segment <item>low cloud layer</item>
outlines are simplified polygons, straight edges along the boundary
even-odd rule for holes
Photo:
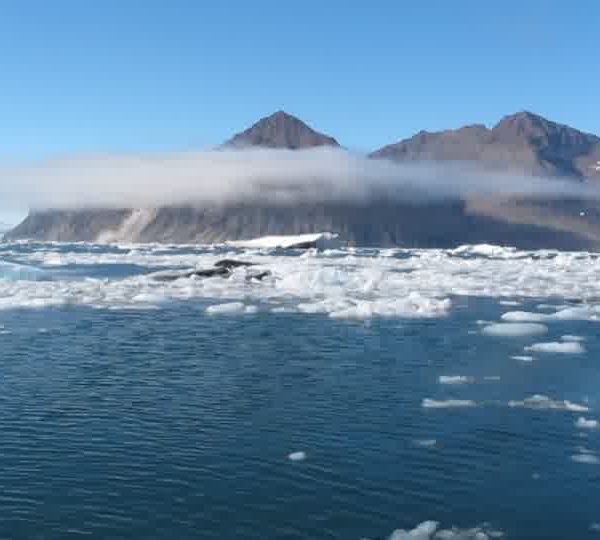
[[[99,155],[57,159],[34,165],[14,167],[0,167],[0,203],[3,209],[22,208],[43,209],[153,207],[166,205],[209,204],[224,204],[257,200],[285,204],[297,202],[326,201],[360,201],[382,196],[413,201],[462,197],[470,195],[488,196],[501,195],[565,196],[583,198],[600,198],[600,189],[571,180],[546,179],[496,173],[485,173],[467,164],[400,164],[327,148],[311,150],[295,151],[280,150],[206,151],[152,155]]]

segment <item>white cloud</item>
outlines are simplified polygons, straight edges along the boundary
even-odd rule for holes
[[[400,164],[382,160],[374,160],[342,150],[320,148],[300,151],[274,150],[226,150],[187,152],[150,155],[101,155],[77,156],[51,160],[33,165],[0,167],[0,203],[2,209],[38,208],[151,207],[166,205],[246,202],[253,200],[285,203],[299,201],[334,200],[363,200],[378,196],[410,200],[457,197],[469,194],[486,195],[550,195],[600,198],[599,189],[573,181],[515,176],[497,173],[482,172],[471,165],[456,163]]]

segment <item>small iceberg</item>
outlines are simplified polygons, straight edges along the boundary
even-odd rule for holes
[[[491,336],[506,337],[518,337],[534,335],[542,335],[547,333],[548,329],[545,325],[537,323],[516,323],[510,322],[508,323],[495,323],[484,327],[482,331],[483,334]]]
[[[296,235],[288,236],[266,236],[248,240],[228,241],[227,245],[244,248],[264,248],[273,249],[277,248],[288,249],[308,249],[312,248],[321,249],[336,249],[342,246],[338,234],[327,232]]]
[[[291,461],[296,461],[294,462],[300,461],[304,461],[307,457],[305,452],[303,451],[296,451],[298,452],[293,452],[288,455],[288,459]]]
[[[574,341],[569,341],[565,342],[546,342],[536,343],[530,346],[525,347],[525,351],[530,352],[552,353],[557,354],[582,354],[586,352],[586,350],[580,342]]]
[[[600,425],[598,421],[598,420],[591,419],[587,419],[583,417],[579,417],[575,424],[577,428],[582,429],[597,429]]]
[[[424,398],[422,402],[422,407],[425,408],[439,409],[454,408],[462,408],[475,407],[476,403],[471,400],[460,400],[456,399],[442,400],[436,400],[428,398]]]

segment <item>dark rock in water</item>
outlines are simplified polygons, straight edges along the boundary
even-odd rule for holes
[[[182,272],[172,273],[159,273],[152,276],[155,280],[167,282],[185,278],[198,277],[207,278],[220,276],[226,278],[230,276],[234,268],[255,266],[255,263],[230,259],[223,259],[214,264],[214,268],[202,269],[195,269]],[[272,273],[267,270],[246,276],[247,281],[254,280],[262,281],[267,276]]]
[[[234,268],[255,266],[257,264],[245,261],[241,261],[232,259],[224,259],[215,263],[214,267],[218,267],[230,269]]]
[[[174,281],[179,279],[188,278],[196,276],[205,278],[218,276],[223,277],[228,277],[232,274],[230,269],[222,267],[197,270],[196,269],[183,272],[171,273],[157,273],[152,276],[154,280],[167,282]]]
[[[218,276],[227,277],[231,274],[231,270],[226,267],[217,267],[215,268],[199,270],[194,270],[187,273],[185,277],[190,277],[194,276],[201,277],[211,277]]]
[[[261,281],[266,277],[272,274],[269,270],[267,270],[256,274],[251,274],[247,276],[246,275],[246,280],[249,281],[254,280]]]
[[[286,249],[297,249],[301,250],[308,249],[317,248],[317,241],[315,240],[316,241],[311,241],[301,242],[287,246]]]

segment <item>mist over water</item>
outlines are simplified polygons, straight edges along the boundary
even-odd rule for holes
[[[383,197],[407,201],[434,200],[448,198],[463,198],[470,195],[493,196],[525,195],[559,197],[600,198],[599,188],[572,180],[563,180],[484,171],[465,163],[396,163],[386,160],[378,160],[344,150],[327,148],[306,150],[273,150],[269,149],[219,150],[140,155],[100,155],[78,156],[47,160],[41,163],[0,168],[0,197],[2,209],[21,208],[41,209],[150,207],[187,204],[226,204],[251,201],[288,204],[317,201],[363,201]]]

